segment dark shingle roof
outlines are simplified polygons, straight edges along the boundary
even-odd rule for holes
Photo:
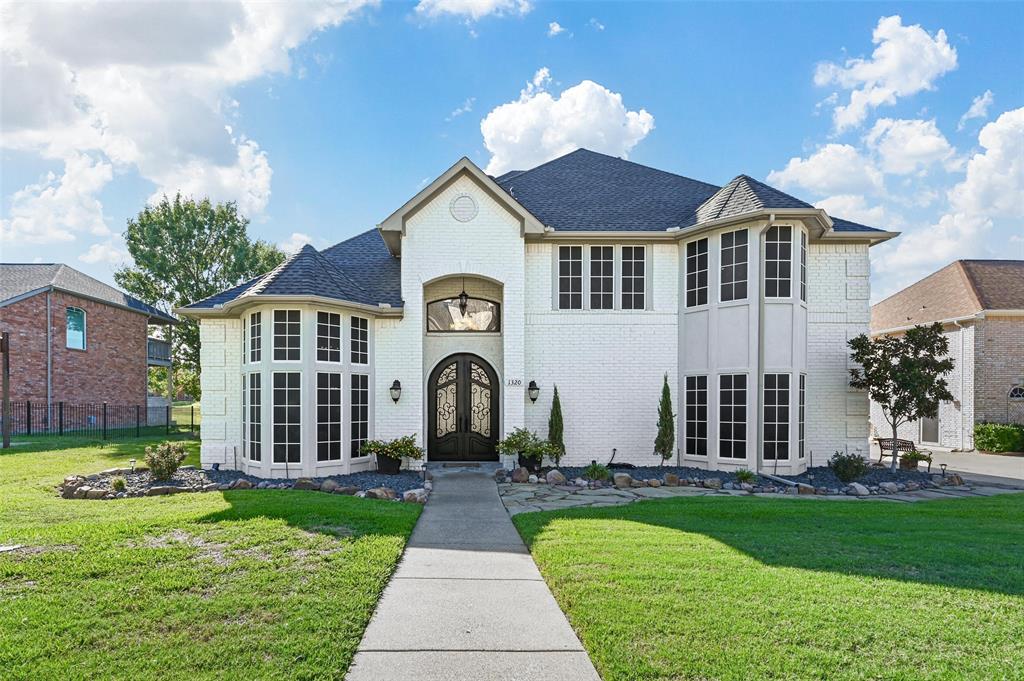
[[[321,254],[338,268],[344,271],[362,287],[376,303],[386,303],[396,307],[402,306],[401,289],[401,269],[400,260],[391,254],[378,230],[372,229],[326,249]]]
[[[739,215],[757,210],[777,208],[813,208],[811,205],[745,175],[739,175],[717,192],[697,209],[697,222],[704,222]]]
[[[367,292],[310,245],[306,244],[258,282],[244,292],[240,297],[246,297],[259,295],[276,296],[323,296],[357,303],[376,304],[368,296]]]
[[[153,321],[159,323],[178,323],[176,318],[136,298],[64,264],[59,263],[29,264],[0,264],[0,303],[31,292],[52,287],[88,298],[109,303],[145,314]]]

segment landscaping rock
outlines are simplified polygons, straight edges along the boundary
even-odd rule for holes
[[[703,487],[710,489],[721,489],[723,484],[721,479],[716,477],[708,478],[703,480]]]
[[[537,475],[531,474],[528,478],[528,482],[531,484],[535,484],[537,483],[539,479]]]
[[[403,501],[407,503],[419,503],[421,504],[426,503],[428,496],[426,489],[420,488],[419,489],[409,490],[403,493]]]
[[[320,489],[320,484],[308,478],[300,478],[294,483],[293,489],[298,490],[311,490],[315,491]]]
[[[86,495],[86,499],[102,499],[107,495],[107,491],[103,489],[99,488],[91,488]]]
[[[582,478],[576,478],[573,482],[577,487],[584,488],[588,487],[589,485],[588,481]]]
[[[524,467],[517,467],[512,473],[511,477],[513,482],[518,483],[524,483],[528,481],[530,476],[529,470]]]
[[[646,487],[647,483],[643,480],[633,479],[630,486],[633,488],[639,488]]]
[[[947,476],[946,481],[947,485],[959,486],[964,485],[964,481],[959,474],[954,473]]]
[[[899,487],[896,483],[892,482],[883,482],[878,485],[880,490],[888,494],[895,494],[899,491]]]
[[[673,473],[667,473],[664,477],[664,482],[665,486],[675,487],[679,486],[680,480],[679,476]]]
[[[378,487],[366,491],[366,497],[369,498],[378,499],[393,500],[397,498],[396,490],[386,487]]]
[[[856,496],[869,496],[870,492],[867,487],[857,482],[853,482],[847,488],[848,494]]]
[[[567,482],[566,478],[558,469],[553,469],[546,474],[545,479],[548,484],[555,485],[562,485]]]
[[[250,489],[253,487],[253,483],[243,478],[239,478],[232,483],[230,489]]]
[[[210,483],[205,485],[201,488],[203,492],[209,492],[218,490],[219,486],[217,483]]]
[[[660,480],[656,479],[651,479],[647,481],[647,485],[650,487],[656,488],[661,486],[662,482]]]
[[[172,486],[168,486],[154,486],[149,488],[146,493],[146,496],[155,496],[175,494],[179,491],[179,488]]]
[[[332,493],[341,486],[335,481],[331,479],[327,479],[322,482],[319,487],[320,491],[327,493]]]
[[[360,491],[358,487],[352,486],[339,486],[334,489],[332,493],[351,496],[356,495]]]
[[[814,495],[816,491],[814,486],[802,483],[798,483],[796,487],[797,493],[801,495]]]
[[[73,498],[78,499],[82,499],[87,498],[87,494],[92,488],[87,485],[83,485],[74,489],[73,494]]]
[[[633,480],[631,476],[625,473],[615,473],[613,476],[613,483],[616,488],[623,489],[628,488],[632,486]]]

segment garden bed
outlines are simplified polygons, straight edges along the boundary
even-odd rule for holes
[[[866,473],[853,481],[870,488],[877,487],[883,483],[891,483],[901,486],[911,485],[926,486],[932,481],[932,476],[938,474],[930,474],[923,471],[918,471],[899,469],[892,471],[889,466],[871,466]],[[846,488],[849,484],[840,480],[829,466],[818,466],[810,468],[798,475],[784,475],[779,477],[799,483],[812,485],[817,488],[840,489]]]

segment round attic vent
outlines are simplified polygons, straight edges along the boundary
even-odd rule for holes
[[[469,194],[460,194],[452,199],[450,206],[450,211],[455,220],[462,222],[468,222],[474,219],[478,212],[478,207],[476,202]]]

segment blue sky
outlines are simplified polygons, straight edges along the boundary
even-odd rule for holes
[[[1024,257],[1024,53],[1018,48],[1024,10],[1021,3],[818,3],[529,3],[522,0],[425,0],[407,3],[80,5],[4,6],[0,197],[3,261],[64,261],[106,281],[126,258],[120,235],[127,219],[159,192],[182,190],[240,202],[257,236],[292,247],[307,240],[321,248],[370,228],[462,155],[491,170],[532,165],[581,145],[720,185],[743,172],[848,218],[906,234],[891,245],[873,250],[875,299],[958,257]]]

